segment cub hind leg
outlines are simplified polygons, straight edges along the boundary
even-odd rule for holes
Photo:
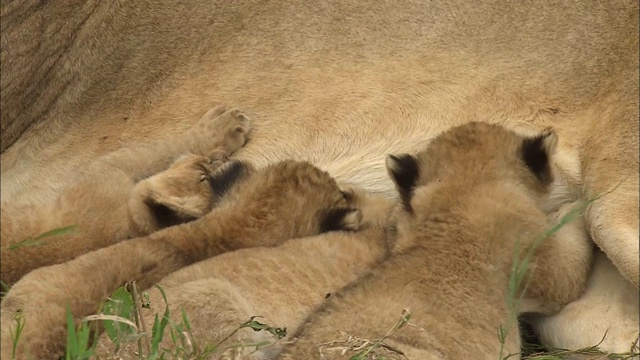
[[[180,344],[189,344],[183,348],[184,357],[195,356],[205,348],[215,345],[217,350],[213,358],[239,358],[255,360],[266,358],[273,359],[280,350],[278,344],[254,353],[256,344],[274,343],[275,338],[266,331],[258,332],[248,328],[237,329],[254,315],[259,314],[243,297],[233,284],[223,279],[208,278],[191,281],[175,286],[163,286],[167,299],[166,305],[159,290],[155,288],[149,289],[149,308],[140,310],[147,329],[151,329],[156,315],[161,316],[168,305],[171,316],[169,327],[176,326],[184,329],[188,328],[182,313],[186,314],[189,330],[177,335],[180,340],[176,345],[166,333],[159,347],[171,349]],[[115,345],[104,333],[98,342],[96,358],[103,359],[135,360],[140,358],[135,350],[137,346],[136,341],[124,344],[116,353]],[[202,343],[195,339],[217,339],[218,343]]]

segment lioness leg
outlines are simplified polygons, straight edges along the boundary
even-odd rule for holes
[[[587,210],[586,215],[587,225],[593,239],[607,255],[625,278],[637,289],[639,285],[640,260],[639,245],[640,234],[638,212],[639,177],[638,134],[640,130],[638,100],[638,69],[636,56],[635,64],[626,78],[617,84],[618,88],[616,92],[604,98],[601,105],[593,108],[590,115],[597,119],[589,130],[582,154],[583,177],[587,196],[592,199],[598,198]]]
[[[639,304],[638,291],[623,278],[604,252],[597,250],[594,264],[594,268],[583,296],[565,307],[559,313],[548,316],[540,315],[529,315],[528,319],[543,344],[551,347],[571,349],[579,349],[593,346],[599,344],[600,349],[609,353],[628,353],[633,343],[637,341],[638,335]]]
[[[543,344],[556,348],[577,349],[589,347],[599,344],[600,349],[608,353],[625,353],[629,351],[633,342],[638,336],[638,293],[631,284],[627,282],[603,252],[596,249],[595,261],[591,272],[592,248],[591,241],[587,235],[583,217],[578,217],[566,224],[542,244],[532,279],[529,284],[528,295],[521,307],[534,328]],[[581,205],[577,202],[564,205],[559,211],[551,215],[556,221],[561,220],[569,211]],[[577,300],[567,304],[567,300],[572,298]],[[586,285],[586,292],[582,292]]]
[[[637,174],[627,179],[611,192],[601,197],[592,204],[587,211],[587,220],[590,231],[594,240],[598,245],[609,257],[623,277],[638,290],[639,282],[639,262],[640,256],[638,243],[640,235],[638,224],[638,179]],[[593,197],[599,196],[595,191],[591,191]]]
[[[606,352],[628,352],[634,339],[638,336],[638,307],[639,261],[638,182],[638,98],[637,65],[634,65],[627,77],[617,83],[617,88],[602,99],[602,103],[589,109],[587,115],[596,119],[589,128],[581,156],[583,178],[586,199],[596,199],[587,209],[585,215],[587,227],[593,239],[602,251],[598,253],[586,292],[580,299],[571,303],[558,314],[538,318],[533,324],[542,341],[549,346],[573,349],[599,344],[606,332],[606,336],[599,347]]]

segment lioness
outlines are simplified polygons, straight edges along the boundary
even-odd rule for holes
[[[35,204],[13,207],[10,202],[2,201],[1,253],[1,280],[6,284],[13,284],[29,271],[36,268],[63,262],[93,250],[110,245],[127,238],[143,236],[164,227],[195,219],[210,211],[215,200],[211,182],[213,172],[226,156],[231,155],[245,144],[249,129],[248,119],[237,109],[226,110],[223,106],[208,111],[192,128],[168,142],[156,142],[123,149],[104,156],[91,164],[52,201],[43,205]],[[48,231],[67,226],[75,226],[74,234],[42,239],[36,243],[19,243]]]
[[[261,166],[291,157],[311,161],[342,181],[355,182],[370,190],[394,196],[392,183],[385,175],[383,156],[394,151],[415,152],[436,135],[453,126],[474,120],[497,122],[530,135],[551,124],[562,138],[558,146],[559,176],[566,179],[569,199],[589,199],[609,192],[586,210],[587,229],[615,266],[632,292],[638,290],[638,153],[638,4],[637,0],[508,2],[496,0],[473,1],[455,0],[373,2],[358,0],[329,0],[321,3],[238,0],[234,2],[195,0],[183,4],[172,0],[87,3],[79,0],[61,2],[3,1],[0,13],[0,77],[2,200],[16,204],[53,200],[74,174],[91,160],[124,146],[176,135],[192,123],[214,101],[247,107],[254,127],[252,142],[238,153],[238,158],[250,160]],[[624,319],[609,315],[596,325],[587,315],[575,317],[554,329],[576,339],[598,339]],[[576,303],[575,314],[592,314],[606,310],[599,301]]]
[[[388,334],[382,349],[393,349],[390,353],[403,354],[409,359],[500,359],[510,354],[520,359],[520,338],[515,318],[519,312],[556,310],[580,296],[586,284],[591,263],[592,243],[585,234],[582,221],[571,222],[541,241],[541,236],[558,223],[554,214],[550,220],[543,210],[550,199],[553,180],[552,159],[555,155],[556,133],[547,132],[535,137],[523,137],[496,125],[473,123],[454,128],[435,138],[425,150],[415,155],[389,156],[386,165],[403,202],[395,211],[396,235],[394,254],[371,274],[329,299],[319,311],[307,319],[299,333],[300,340],[284,351],[281,359],[350,359],[363,349],[354,350],[349,346],[348,336],[377,342],[396,323],[403,309],[410,309],[412,325]],[[522,283],[512,282],[518,267],[513,258],[522,261],[531,250],[534,254],[527,270],[532,276],[522,278]],[[518,305],[519,292],[525,292],[524,301]],[[501,344],[499,328],[506,335]]]
[[[349,200],[329,175],[308,163],[292,161],[284,161],[255,172],[249,164],[233,162],[221,169],[222,174],[215,183],[226,185],[218,188],[217,193],[224,194],[213,211],[194,221],[160,230],[148,236],[129,240],[85,254],[65,263],[37,269],[27,274],[10,289],[1,303],[1,358],[10,358],[12,351],[12,339],[16,330],[14,319],[18,316],[25,318],[25,326],[18,342],[17,359],[55,359],[63,355],[67,338],[66,311],[67,304],[76,319],[95,313],[99,303],[126,282],[136,281],[144,290],[165,276],[188,265],[228,251],[255,246],[274,246],[290,238],[307,236],[334,230],[357,229],[361,218],[360,211],[350,206]]]

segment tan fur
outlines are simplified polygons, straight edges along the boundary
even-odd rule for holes
[[[13,286],[2,301],[1,348],[3,358],[11,353],[11,329],[15,316],[20,312],[26,319],[26,325],[18,349],[18,358],[55,359],[63,354],[66,338],[65,309],[67,302],[76,320],[95,313],[99,303],[126,282],[136,281],[141,289],[146,289],[167,275],[186,266],[222,253],[248,247],[278,245],[287,239],[317,234],[323,231],[327,219],[333,219],[332,225],[336,230],[356,228],[353,213],[358,211],[350,208],[346,198],[332,178],[326,173],[305,162],[285,161],[256,172],[250,170],[234,185],[230,193],[217,203],[215,210],[194,221],[160,230],[146,237],[136,238],[91,252],[66,263],[40,268],[29,273]],[[342,217],[331,216],[336,210]]]
[[[529,318],[540,339],[544,343],[556,348],[563,347],[571,349],[579,349],[586,348],[599,344],[599,348],[620,353],[629,353],[632,345],[638,341],[639,331],[638,319],[640,319],[640,303],[638,291],[623,278],[603,252],[598,251],[595,257],[594,268],[585,292],[581,298],[567,305],[555,316],[545,316],[537,314]],[[581,332],[584,328],[592,329],[587,333]]]
[[[291,157],[313,162],[340,180],[353,182],[393,197],[392,184],[385,175],[383,155],[392,152],[414,152],[439,133],[455,125],[474,120],[496,122],[530,134],[552,125],[561,137],[556,160],[569,187],[561,192],[572,200],[590,198],[615,189],[587,210],[586,218],[591,235],[634,288],[638,289],[638,67],[638,4],[637,0],[516,2],[455,0],[374,2],[357,0],[328,1],[320,5],[304,2],[211,1],[197,0],[179,4],[174,1],[85,2],[79,0],[62,2],[3,1],[0,26],[2,200],[14,204],[47,202],[56,198],[68,182],[93,159],[124,146],[174,136],[190,126],[214,102],[234,103],[248,109],[254,122],[253,140],[237,155],[261,166]],[[576,329],[576,339],[591,337],[591,328]]]
[[[362,211],[362,229],[356,232],[333,232],[301,239],[292,239],[275,248],[256,248],[234,251],[190,266],[168,276],[159,283],[167,295],[173,321],[177,324],[182,323],[182,308],[189,319],[193,336],[188,340],[199,345],[200,350],[207,344],[218,344],[252,316],[261,316],[258,321],[287,329],[288,333],[294,333],[307,316],[333,293],[357,278],[370,269],[388,254],[383,227],[393,202],[381,196],[371,196],[357,189],[352,189],[352,205]],[[98,346],[98,358],[136,359],[137,344],[126,344],[120,352],[116,353],[112,342],[104,335]],[[225,341],[222,348],[244,343],[253,344],[263,341],[273,342],[274,338],[267,333],[245,329]],[[156,313],[163,314],[165,304],[158,289],[149,289],[151,308],[143,311],[147,329],[151,327]],[[257,352],[250,345],[243,349],[228,349],[227,356],[252,353],[248,358],[255,359],[274,358],[280,350],[279,344]],[[171,349],[174,345],[167,335],[161,347]],[[220,358],[221,351],[211,358]]]
[[[548,238],[536,249],[529,272],[532,276],[526,289],[526,303],[511,317],[507,299],[510,273],[515,252],[521,258],[535,244],[536,238],[556,223],[555,213],[550,220],[541,209],[542,203],[548,200],[552,185],[551,168],[534,170],[525,165],[526,139],[495,125],[473,123],[452,129],[433,140],[427,149],[413,157],[389,157],[388,168],[402,198],[402,209],[395,212],[397,240],[392,256],[369,276],[329,300],[322,309],[309,318],[299,333],[300,340],[285,350],[282,359],[348,359],[357,354],[354,350],[342,352],[344,345],[337,344],[336,349],[322,349],[324,357],[320,357],[319,345],[353,336],[374,341],[381,338],[398,320],[403,309],[410,310],[412,326],[405,326],[384,341],[411,359],[495,359],[500,357],[501,345],[497,335],[500,325],[509,331],[502,355],[515,354],[519,359],[520,341],[515,318],[518,312],[537,311],[530,306],[536,302],[560,307],[580,297],[588,277],[592,247],[583,229],[572,230],[580,220],[570,223]],[[555,151],[555,134],[543,134],[538,152],[539,159],[551,159]]]
[[[178,221],[185,221],[199,218],[211,210],[216,199],[208,180],[214,176],[215,169],[223,163],[219,161],[213,161],[209,158],[203,156],[190,154],[182,156],[167,170],[152,176],[137,183],[131,192],[127,201],[129,221],[132,235],[136,237],[147,235],[165,226],[153,211],[152,206],[163,206],[174,214]]]
[[[163,224],[152,209],[160,206],[165,207],[178,222],[196,219],[211,210],[214,200],[209,181],[216,167],[228,156],[243,146],[249,131],[248,119],[236,109],[226,111],[224,106],[211,110],[192,128],[174,139],[164,142],[156,142],[123,149],[98,159],[65,188],[58,198],[46,205],[29,205],[13,207],[11,202],[2,201],[1,254],[1,280],[10,286],[32,269],[63,262],[93,250],[108,246],[124,239],[146,235],[171,224]],[[50,237],[31,242],[27,240],[45,232],[74,225],[72,234]]]

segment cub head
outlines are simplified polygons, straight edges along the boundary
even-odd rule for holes
[[[237,211],[245,218],[246,230],[254,230],[270,236],[289,238],[308,236],[335,230],[357,230],[361,222],[362,214],[354,205],[351,197],[340,189],[336,182],[329,174],[306,162],[287,160],[255,171],[242,182],[228,191],[216,207],[217,211]],[[233,167],[234,161],[224,167]]]
[[[518,188],[530,196],[541,207],[548,198],[554,178],[552,162],[556,150],[557,136],[551,129],[533,137],[522,136],[499,125],[473,122],[446,131],[432,140],[425,150],[415,155],[406,154],[398,155],[389,155],[386,160],[387,170],[400,196],[404,209],[409,212],[413,211],[412,200],[417,189],[426,186],[455,188],[460,191],[488,184],[498,184]]]

